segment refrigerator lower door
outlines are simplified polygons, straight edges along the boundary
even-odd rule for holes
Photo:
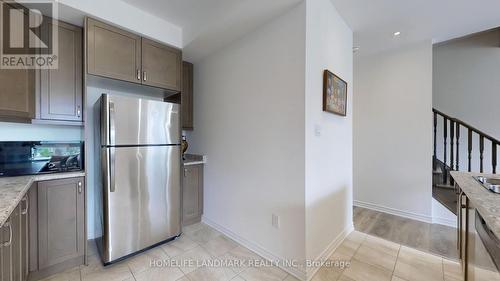
[[[145,147],[110,147],[101,149],[104,159],[103,164],[104,180],[103,189],[103,263],[110,263],[131,254],[181,234],[181,148],[177,146],[147,146]],[[109,176],[114,174],[114,179]]]

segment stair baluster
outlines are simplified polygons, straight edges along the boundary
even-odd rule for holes
[[[483,173],[484,171],[483,158],[484,160],[484,136],[480,136],[480,173]]]
[[[460,123],[457,122],[456,125],[456,163],[455,170],[459,170],[460,151],[459,149],[460,133]]]
[[[473,129],[469,128],[468,133],[468,172],[471,172],[472,170],[472,130]]]
[[[448,125],[448,120],[446,116],[443,116],[443,125],[444,139],[443,137],[444,145],[444,156],[443,161],[446,168],[447,162],[447,143]],[[447,173],[445,170],[443,173],[443,182],[446,183],[447,181]]]
[[[437,150],[437,113],[435,112],[433,112],[433,136],[434,140],[433,145],[433,170],[437,169],[436,168]]]
[[[496,174],[497,160],[497,145],[500,145],[497,143],[493,142],[492,145],[492,173],[495,174]]]

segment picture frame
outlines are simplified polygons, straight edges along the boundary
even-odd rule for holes
[[[342,116],[347,116],[347,98],[348,84],[347,82],[328,70],[324,70],[323,81],[323,111],[335,114]]]

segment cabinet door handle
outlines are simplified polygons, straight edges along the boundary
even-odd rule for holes
[[[81,117],[81,106],[77,106],[77,117]]]
[[[4,244],[1,244],[2,247],[6,247],[10,246],[12,242],[12,238],[13,234],[11,223],[10,221],[9,221],[4,224],[4,227],[8,226],[9,228],[9,239],[8,241],[3,243]]]
[[[143,81],[147,81],[147,73],[145,70],[143,73]]]
[[[82,193],[82,182],[80,182],[82,181],[78,182],[78,192],[81,193]]]
[[[26,215],[28,213],[29,209],[29,203],[28,196],[26,196],[22,199],[23,203],[24,201],[26,205],[25,204],[25,209],[21,211],[22,216],[23,215]]]
[[[137,80],[139,80],[140,82],[141,78],[141,73],[140,69],[138,69],[136,70],[137,76]]]

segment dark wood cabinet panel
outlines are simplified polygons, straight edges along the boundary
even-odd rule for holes
[[[183,129],[187,130],[191,130],[194,128],[193,115],[193,72],[194,68],[192,63],[187,62],[183,62],[182,67],[182,84],[181,95],[182,117],[182,125]]]
[[[22,281],[27,280],[29,272],[28,264],[29,262],[29,229],[28,225],[29,209],[29,199],[27,194],[21,202],[20,207],[20,249],[20,273]]]
[[[195,223],[201,221],[201,217],[203,213],[203,165],[192,165],[184,167],[183,190],[183,213],[182,211],[183,219],[183,225],[187,225]]]
[[[0,69],[0,120],[5,121],[29,122],[35,117],[35,74],[34,70],[22,69]]]
[[[20,122],[29,123],[35,116],[35,70],[31,69],[0,69],[0,121]],[[21,8],[20,5],[13,3],[8,3],[6,4],[17,8]]]
[[[28,231],[26,222],[26,209],[24,209],[23,204],[19,204],[14,210],[7,221],[0,230],[0,240],[2,244],[0,248],[0,281],[22,281],[27,280],[28,273],[26,269],[27,261],[27,254],[26,250],[28,245],[26,240]]]
[[[82,73],[82,29],[78,27],[61,22],[57,22],[59,47],[58,53],[58,69],[48,70],[42,70],[40,73],[40,114],[39,118],[45,120],[76,121],[82,122],[82,116],[83,109],[82,82],[83,78]]]
[[[87,65],[88,73],[95,75],[122,80],[137,83],[141,83],[141,37],[101,22],[88,18],[87,21]]]
[[[84,255],[85,234],[84,227],[84,197],[83,178],[73,178],[69,179],[38,182],[38,271]]]
[[[22,277],[21,270],[21,242],[22,244],[21,237],[20,206],[17,206],[11,215],[12,239],[12,245],[11,243],[12,251],[12,274],[13,280],[21,280],[21,275]]]
[[[0,229],[0,242],[2,245],[0,248],[0,281],[11,281],[13,277],[13,269],[12,248],[12,244],[11,229],[12,225],[11,222],[11,218],[9,218]]]
[[[169,93],[181,92],[181,82],[182,54],[181,50],[147,39],[93,19],[87,17],[86,31],[87,51],[87,70],[88,74],[131,82],[163,89],[168,90]]]
[[[142,38],[142,68],[143,72],[142,79],[142,83],[146,85],[177,91],[181,91],[181,64],[182,66],[181,50],[161,44],[145,38]]]

